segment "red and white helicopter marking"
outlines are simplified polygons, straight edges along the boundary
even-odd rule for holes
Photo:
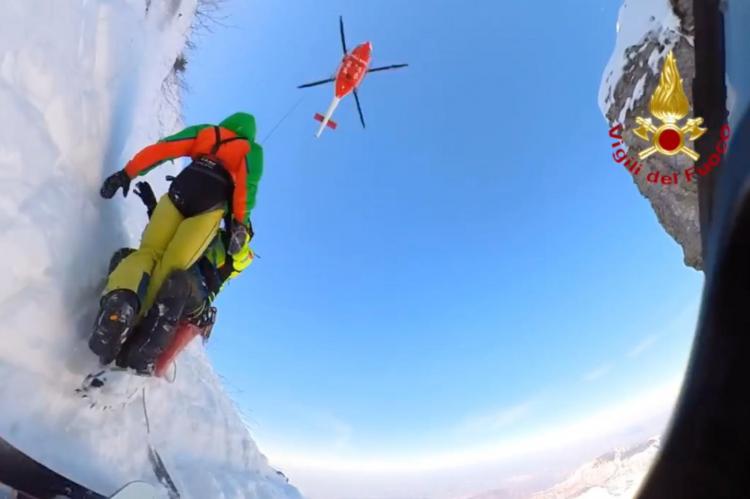
[[[330,78],[301,85],[296,88],[307,88],[335,81],[335,92],[334,97],[325,115],[317,113],[314,118],[322,123],[316,134],[318,138],[326,126],[335,129],[337,125],[331,118],[340,101],[349,93],[353,93],[362,126],[366,127],[360,104],[357,89],[367,73],[386,70],[396,69],[408,66],[408,64],[398,64],[373,68],[369,68],[372,54],[372,45],[369,41],[356,46],[349,54],[346,45],[344,31],[343,20],[340,15],[340,33],[344,57],[334,76]]]

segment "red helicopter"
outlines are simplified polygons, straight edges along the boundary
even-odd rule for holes
[[[367,73],[386,70],[396,69],[408,66],[408,64],[398,64],[367,69],[371,63],[372,46],[370,42],[363,43],[354,48],[351,53],[348,53],[345,40],[343,19],[340,15],[340,29],[341,39],[344,56],[341,63],[334,76],[330,78],[301,85],[296,88],[307,88],[335,81],[335,95],[325,115],[315,114],[314,118],[322,123],[315,137],[319,137],[326,126],[335,129],[338,125],[331,119],[332,115],[342,98],[353,92],[362,126],[366,127],[358,96],[357,89]]]

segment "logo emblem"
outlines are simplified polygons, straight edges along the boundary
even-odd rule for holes
[[[640,138],[651,143],[651,146],[639,153],[639,157],[642,161],[657,152],[667,156],[674,156],[681,153],[686,155],[694,161],[698,160],[700,156],[697,152],[686,145],[686,134],[689,141],[695,141],[705,134],[707,129],[701,127],[704,119],[699,117],[687,119],[684,125],[680,126],[680,122],[690,111],[690,104],[684,91],[681,78],[674,54],[671,50],[664,63],[660,77],[660,81],[651,98],[649,108],[650,114],[662,122],[660,126],[654,125],[651,118],[636,117],[636,121],[639,127],[632,132]]]

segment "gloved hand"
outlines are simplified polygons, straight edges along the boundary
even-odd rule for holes
[[[234,256],[241,252],[248,244],[251,238],[251,229],[243,224],[233,220],[230,236],[229,244],[227,250],[227,254]]]
[[[232,271],[229,276],[230,280],[236,277],[251,264],[255,256],[251,248],[247,244],[240,252],[235,254],[231,256],[232,260]]]
[[[156,196],[151,186],[148,182],[137,182],[133,191],[137,197],[138,196],[146,207],[146,211],[148,212],[148,216],[150,219],[152,214],[156,208]]]
[[[126,197],[130,186],[130,178],[124,169],[109,176],[104,182],[100,190],[100,193],[103,198],[110,199],[114,196],[119,188],[122,187],[123,191],[123,197]]]
[[[155,208],[156,208],[157,202],[155,195],[149,183],[145,181],[141,181],[136,183],[136,187],[134,189],[134,193],[139,196],[144,204],[147,208],[147,212],[149,217],[151,216]]]

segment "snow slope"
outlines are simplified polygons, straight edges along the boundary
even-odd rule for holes
[[[85,346],[109,256],[117,247],[135,244],[146,219],[137,197],[104,201],[97,195],[103,176],[117,170],[138,149],[179,125],[179,111],[163,97],[173,62],[185,44],[197,0],[54,0],[9,0],[3,3],[3,28],[0,32],[0,249],[3,278],[0,282],[0,340],[0,435],[45,465],[105,495],[129,480],[140,479],[159,485],[147,456],[145,416],[139,403],[107,412],[89,409],[72,392],[84,375],[95,367],[95,360]],[[199,344],[193,344],[179,362],[177,382],[172,386],[155,379],[146,387],[153,446],[159,451],[183,498],[296,498],[300,496],[259,452],[229,398],[225,395]],[[168,173],[164,167],[151,174],[153,181]]]
[[[533,495],[532,499],[631,499],[635,496],[652,463],[657,455],[661,445],[660,438],[653,438],[646,442],[628,449],[618,449],[582,466],[563,482],[541,493]]]
[[[600,110],[606,116],[610,107],[614,104],[614,88],[623,77],[624,68],[648,38],[658,42],[658,47],[653,49],[648,56],[649,67],[652,74],[657,74],[660,69],[658,64],[673,47],[680,35],[679,31],[680,21],[675,15],[669,0],[624,0],[619,12],[616,28],[617,32],[616,45],[604,71],[599,91],[598,101]],[[633,103],[642,96],[643,82],[638,83],[636,91],[619,115],[617,123],[624,123],[626,111],[632,109]]]

